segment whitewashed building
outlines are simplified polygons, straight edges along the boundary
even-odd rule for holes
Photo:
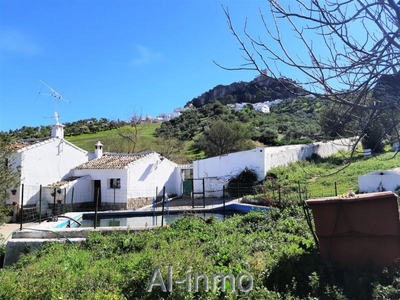
[[[37,204],[41,198],[44,211],[48,205],[56,202],[69,204],[73,202],[75,204],[87,202],[94,203],[98,199],[102,205],[115,204],[120,208],[135,208],[147,203],[153,197],[162,195],[164,186],[168,195],[176,194],[181,195],[181,173],[176,164],[154,152],[130,154],[103,153],[103,146],[99,141],[95,146],[95,152],[88,152],[65,140],[63,133],[63,125],[57,122],[53,127],[51,138],[21,140],[12,144],[13,153],[9,161],[20,175],[20,185],[9,189],[9,197],[6,201],[7,204],[17,203],[31,206]]]
[[[22,196],[24,200],[24,204],[34,204],[37,202],[40,185],[44,186],[71,176],[73,172],[73,168],[78,165],[89,160],[90,154],[86,151],[63,139],[63,125],[58,123],[53,126],[52,134],[50,138],[36,139],[27,139],[16,142],[12,144],[14,152],[9,160],[13,165],[14,169],[19,171],[20,177],[20,186],[10,189],[9,197],[5,203],[10,204],[15,201],[21,204]],[[22,183],[24,186],[24,195],[22,195]]]
[[[82,202],[99,202],[103,206],[117,207],[121,208],[132,209],[137,208],[150,203],[155,196],[162,196],[164,186],[167,194],[167,195],[180,194],[181,177],[176,164],[160,155],[154,152],[144,152],[132,154],[106,153],[102,154],[102,149],[96,149],[96,158],[80,165],[74,169],[74,177],[90,176],[91,182],[86,188],[86,192]]]

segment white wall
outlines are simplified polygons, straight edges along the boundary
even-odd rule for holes
[[[88,161],[88,153],[72,144],[62,139],[52,139],[42,143],[38,143],[28,147],[28,149],[22,152],[21,163],[22,168],[21,175],[21,183],[32,185],[48,184],[53,183],[61,179],[72,175],[72,169],[78,165],[87,161]]]
[[[319,142],[310,144],[294,145],[285,146],[277,147],[269,147],[265,149],[266,172],[275,167],[282,166],[286,166],[294,162],[305,159],[309,157],[314,153],[315,153],[322,157],[327,157],[335,154],[340,151],[346,151],[350,150],[352,144],[351,139],[340,139],[327,142]]]
[[[36,143],[17,152],[13,157],[15,158],[14,167],[21,165],[21,184],[25,185],[24,194],[24,205],[29,204],[35,204],[38,198],[39,186],[54,183],[72,175],[72,169],[76,166],[88,160],[88,153],[63,139],[55,138]],[[19,188],[18,194],[10,197],[7,201],[8,204],[17,199],[21,204],[21,188]]]
[[[193,174],[194,178],[217,177],[227,177],[229,178],[238,174],[247,167],[255,171],[261,180],[265,175],[264,156],[265,148],[258,147],[254,149],[250,150],[233,153],[228,154],[195,161],[193,163]]]
[[[193,175],[194,179],[208,178],[205,183],[206,197],[218,197],[222,196],[222,186],[232,177],[243,171],[246,167],[255,171],[259,180],[262,180],[265,176],[266,171],[265,168],[265,148],[258,147],[254,149],[250,150],[233,153],[226,155],[199,160],[193,162]],[[194,192],[197,193],[202,191],[203,189],[201,180],[194,180]],[[201,197],[203,196],[198,194],[194,197]]]
[[[377,171],[369,173],[365,175],[359,176],[358,179],[359,192],[376,192],[385,190],[386,191],[394,191],[400,184],[400,174],[394,172],[382,170],[381,171]]]
[[[151,154],[129,165],[128,172],[128,179],[130,188],[127,197],[129,198],[150,197],[154,197],[156,194],[156,188],[158,188],[158,195],[162,195],[162,190],[165,185],[167,195],[174,194],[180,194],[180,173],[176,164],[166,158],[160,159],[160,155],[156,153],[151,153]]]
[[[116,203],[126,203],[127,195],[129,189],[127,173],[127,169],[74,169],[74,176],[82,176],[86,175],[90,176],[90,187],[83,187],[83,191],[79,188],[75,189],[75,194],[74,199],[74,203],[83,202],[94,202],[94,180],[100,180],[101,184],[101,203],[114,203],[114,198]],[[110,178],[120,178],[120,188],[110,188]],[[76,196],[77,201],[75,201]]]
[[[322,157],[326,157],[334,154],[340,151],[345,151],[350,150],[352,143],[350,139],[343,139],[326,142],[320,142],[312,144],[295,145],[276,147],[256,148],[251,150],[243,151],[196,161],[193,162],[193,175],[195,179],[207,178],[205,187],[206,191],[206,197],[219,197],[222,193],[223,186],[227,183],[230,178],[238,174],[247,167],[255,171],[259,180],[263,180],[267,172],[274,167],[285,166],[289,164],[310,157],[314,152]],[[194,180],[194,191],[198,192],[202,191],[202,182],[199,180]],[[194,195],[198,198],[202,195]]]

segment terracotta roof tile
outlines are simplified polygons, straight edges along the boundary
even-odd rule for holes
[[[141,159],[145,157],[154,152],[144,152],[140,153],[130,154],[106,153],[100,158],[94,159],[88,162],[82,164],[74,168],[80,170],[83,169],[122,169],[129,164],[133,162]]]

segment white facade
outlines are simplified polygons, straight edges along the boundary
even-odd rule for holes
[[[59,181],[64,178],[71,176],[74,167],[88,160],[88,153],[63,139],[57,138],[51,138],[31,144],[33,145],[22,148],[12,155],[11,161],[13,162],[15,169],[20,169],[20,186],[17,190],[16,195],[10,195],[10,198],[5,202],[10,205],[14,200],[21,204],[22,198],[22,184],[24,184],[24,193],[23,198],[24,204],[36,204],[40,185],[47,185]]]
[[[151,197],[155,196],[157,188],[158,196],[162,194],[162,190],[164,186],[168,195],[173,194],[180,195],[180,189],[181,179],[179,170],[177,168],[177,164],[174,163],[165,158],[161,157],[156,152],[146,157],[141,159],[129,165],[127,171],[130,190],[128,194],[128,198],[147,197]]]
[[[264,113],[269,113],[270,111],[270,107],[265,103],[257,103],[253,104],[254,109],[258,111],[260,111]]]
[[[164,185],[168,194],[180,194],[180,185],[181,177],[176,164],[162,157],[158,154],[154,152],[149,154],[142,158],[128,164],[122,168],[118,169],[90,169],[86,168],[80,169],[78,168],[74,170],[74,176],[82,176],[87,175],[91,177],[90,186],[86,188],[89,192],[87,193],[85,199],[81,202],[95,202],[95,181],[100,181],[97,183],[101,190],[101,203],[126,203],[128,199],[151,198],[156,196],[156,191],[158,191],[158,196],[162,195]],[[119,181],[119,188],[114,188],[110,182],[114,179]],[[120,155],[114,154],[118,157]]]
[[[311,144],[295,145],[276,147],[268,147],[264,148],[260,147],[251,150],[243,151],[196,161],[193,162],[194,192],[197,193],[203,191],[201,179],[205,178],[205,188],[207,197],[222,197],[223,186],[233,177],[238,174],[246,168],[253,170],[257,174],[258,180],[263,180],[270,169],[280,166],[285,166],[293,162],[305,159],[315,153],[322,157],[326,157],[334,154],[340,151],[349,151],[353,143],[351,139],[342,139],[328,142],[320,142]],[[199,194],[195,194],[200,198]]]
[[[99,142],[94,145],[95,151],[91,153],[85,151],[63,139],[63,125],[58,123],[53,127],[52,138],[44,139],[34,139],[22,140],[16,143],[14,152],[9,160],[20,173],[20,186],[9,190],[9,199],[5,202],[11,205],[14,201],[22,205],[35,205],[41,198],[43,206],[54,203],[54,199],[70,204],[73,198],[73,203],[89,202],[94,203],[100,190],[101,202],[118,203],[127,203],[128,199],[147,198],[156,196],[156,188],[158,191],[158,195],[162,195],[164,186],[168,195],[174,194],[181,195],[181,173],[176,164],[154,152],[150,152],[145,155],[136,156],[124,165],[125,158],[131,155],[121,154],[112,154],[116,158],[114,162],[119,167],[76,168],[85,164],[95,162],[103,157],[103,145]],[[60,192],[53,195],[54,189]],[[40,195],[40,186],[43,190]]]
[[[365,175],[359,176],[358,179],[359,192],[365,193],[370,192],[390,191],[394,192],[400,185],[400,174],[391,171],[381,170],[379,171],[372,172]]]

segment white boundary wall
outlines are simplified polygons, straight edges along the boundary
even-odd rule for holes
[[[296,161],[303,160],[315,153],[323,157],[327,157],[342,151],[349,151],[354,143],[352,139],[340,139],[331,141],[309,144],[272,147],[268,147],[264,148],[260,147],[250,150],[199,160],[193,162],[193,173],[194,179],[199,179],[206,178],[205,183],[206,197],[222,197],[223,186],[233,177],[243,171],[246,167],[255,171],[259,180],[263,180],[267,172],[274,167],[285,166]],[[199,180],[194,180],[194,192],[198,193],[202,191],[202,182]],[[196,197],[201,197],[201,194],[195,194]]]

